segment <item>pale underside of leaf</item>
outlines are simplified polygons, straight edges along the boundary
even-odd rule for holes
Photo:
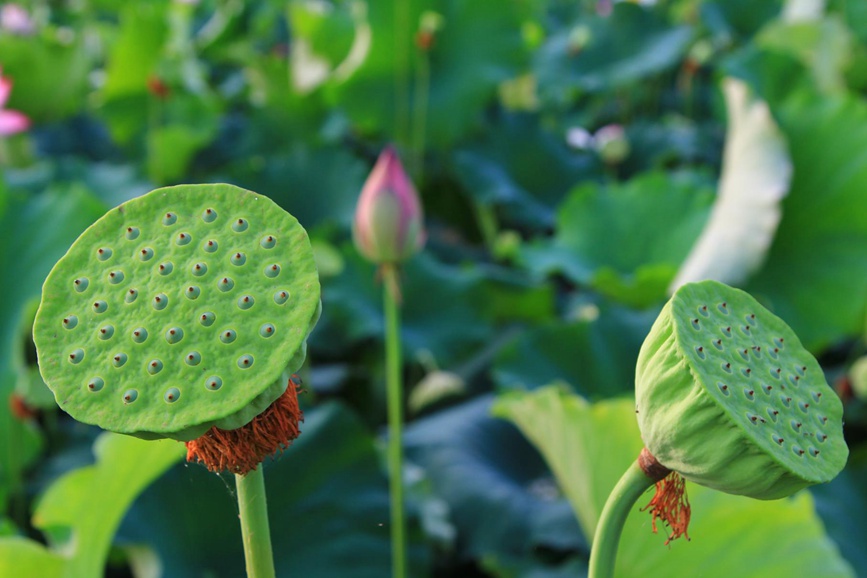
[[[669,288],[670,294],[685,283],[711,279],[734,285],[740,284],[762,265],[775,234],[781,217],[781,202],[788,192],[792,175],[792,166],[785,139],[775,122],[766,103],[753,97],[746,84],[733,78],[723,80],[723,90],[726,100],[729,122],[717,199],[707,223]]]

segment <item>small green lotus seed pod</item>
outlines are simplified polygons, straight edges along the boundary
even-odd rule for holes
[[[785,323],[744,292],[711,280],[682,286],[666,304],[641,348],[636,369],[637,417],[645,446],[660,464],[694,482],[729,493],[761,499],[780,499],[812,484],[829,482],[845,465],[849,453],[842,432],[842,403],[826,382],[821,367]]]
[[[81,235],[47,277],[33,327],[40,371],[60,407],[77,419],[106,429],[150,439],[165,437],[186,441],[193,440],[214,428],[233,432],[250,423],[290,390],[284,375],[298,370],[306,355],[306,340],[320,313],[320,284],[308,236],[297,220],[267,198],[229,185],[186,185],[159,189],[129,201],[107,213]],[[221,464],[237,472],[247,471],[262,459],[262,449],[255,456]],[[297,422],[299,413],[276,423]],[[262,275],[276,265],[279,275]]]

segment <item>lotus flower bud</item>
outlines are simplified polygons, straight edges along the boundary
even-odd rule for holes
[[[396,152],[390,146],[382,152],[363,187],[356,209],[353,228],[353,235],[356,246],[362,255],[371,261],[381,264],[397,263],[405,260],[421,249],[425,240],[422,209],[416,190],[406,174]]]
[[[690,480],[721,491],[762,499],[782,498],[812,484],[828,482],[842,470],[849,454],[842,432],[842,403],[825,381],[821,367],[785,323],[744,292],[711,280],[683,285],[663,308],[641,349],[636,369],[636,390],[637,416],[644,444],[660,464]]]
[[[615,165],[620,163],[626,159],[630,153],[630,145],[622,126],[614,124],[601,127],[594,135],[594,146],[597,152],[604,162],[610,165]]]

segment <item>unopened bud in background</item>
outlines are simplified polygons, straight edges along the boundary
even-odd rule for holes
[[[397,263],[405,260],[421,249],[425,241],[422,207],[415,189],[393,148],[389,147],[382,152],[364,185],[356,209],[353,227],[353,236],[357,248],[365,258],[380,264]]]

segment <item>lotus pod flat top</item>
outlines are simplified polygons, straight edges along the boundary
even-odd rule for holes
[[[678,444],[690,445],[697,436],[707,438],[703,451],[708,457],[718,450],[725,474],[736,471],[740,459],[745,463],[759,454],[771,459],[766,464],[779,465],[782,479],[792,475],[796,480],[788,488],[830,481],[844,466],[849,452],[842,435],[842,403],[827,383],[818,362],[802,345],[789,326],[746,293],[714,281],[682,285],[669,302],[656,325],[668,325],[666,340],[649,338],[640,356],[636,390],[642,434],[652,453],[651,443],[667,446],[661,451],[676,460],[690,461],[694,458],[679,453]],[[673,408],[676,423],[660,424],[652,413],[664,403]],[[722,432],[709,426],[719,420],[709,417],[707,399],[727,417]],[[770,486],[753,497],[771,498],[789,494],[782,483],[775,488]],[[669,348],[668,359],[652,360],[653,350]],[[769,481],[772,472],[756,458],[759,469]],[[746,485],[762,486],[761,473],[758,482],[743,480]],[[744,487],[732,492],[750,495],[751,488]],[[730,433],[734,432],[732,447],[725,448]],[[681,388],[683,374],[690,385]],[[670,442],[681,435],[684,439]]]
[[[303,361],[306,338],[318,316],[320,299],[318,276],[307,233],[297,220],[267,198],[228,184],[168,186],[131,200],[109,211],[79,237],[46,278],[33,331],[40,370],[60,406],[77,420],[114,431],[150,437],[193,438],[207,430],[212,424],[242,411],[276,384],[287,364]]]

